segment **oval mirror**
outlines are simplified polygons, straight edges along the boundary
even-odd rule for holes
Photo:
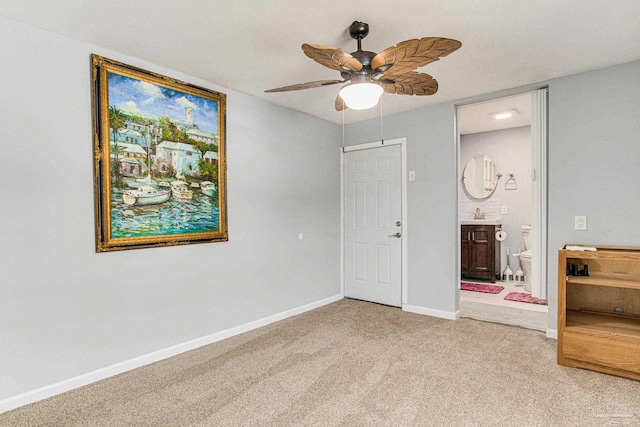
[[[475,199],[486,199],[492,195],[496,188],[498,180],[502,174],[496,174],[496,167],[491,157],[481,154],[474,157],[468,161],[463,172],[462,182],[465,192],[471,197]]]

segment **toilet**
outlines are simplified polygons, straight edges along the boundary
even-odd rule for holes
[[[531,267],[532,249],[531,251],[532,243],[532,225],[521,225],[521,231],[523,236],[524,244],[524,251],[520,252],[520,260],[524,273],[525,278],[524,287],[525,291],[531,292]]]

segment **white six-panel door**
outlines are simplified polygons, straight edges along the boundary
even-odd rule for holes
[[[402,174],[402,145],[389,145],[344,153],[344,268],[345,296],[400,307],[402,300]]]

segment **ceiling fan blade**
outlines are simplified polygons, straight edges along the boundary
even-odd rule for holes
[[[399,43],[395,46],[386,49],[375,56],[371,62],[371,68],[376,71],[382,67],[384,77],[396,81],[396,77],[426,65],[448,55],[461,47],[461,42],[453,39],[434,37],[427,37],[425,38],[408,40]],[[384,66],[389,66],[385,70]]]
[[[438,89],[438,83],[433,77],[426,73],[408,72],[395,78],[395,82],[391,84],[383,84],[382,86],[384,91],[388,93],[393,93],[403,95],[419,95],[417,96],[431,95],[436,93]]]
[[[336,98],[335,103],[335,107],[336,111],[340,111],[348,109],[347,105],[339,94]]]
[[[266,93],[291,91],[300,90],[319,87],[331,85],[345,82],[345,80],[320,80],[322,81],[317,81],[297,84],[266,90]]]
[[[332,69],[343,71],[345,68],[355,72],[360,71],[363,67],[362,63],[351,55],[339,48],[328,47],[315,44],[303,44],[302,49],[307,56],[320,64]]]

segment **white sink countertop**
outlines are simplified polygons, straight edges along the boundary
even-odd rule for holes
[[[460,222],[461,225],[500,225],[502,224],[502,220],[501,218],[497,218],[491,219],[492,218],[488,218],[486,219],[461,219]]]

